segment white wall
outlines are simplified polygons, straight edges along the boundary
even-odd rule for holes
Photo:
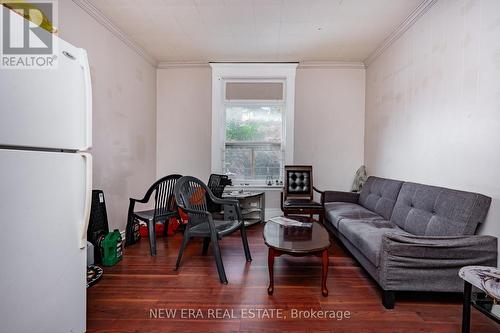
[[[296,76],[295,117],[295,145],[294,156],[295,164],[313,164],[314,180],[315,186],[321,189],[350,190],[356,170],[363,164],[364,156],[364,123],[365,101],[365,69],[313,68],[298,68]]]
[[[211,155],[211,70],[208,66],[205,67],[182,67],[166,69],[159,69],[157,73],[157,177],[175,173],[194,176],[203,180],[207,181],[210,174]]]
[[[479,232],[500,237],[500,182],[497,176],[500,164],[500,0],[470,1],[440,0],[420,20],[367,69],[367,86],[365,148],[365,160],[369,173],[380,176],[413,181],[478,192],[492,197],[493,201],[487,220]]]
[[[298,68],[296,79],[294,153],[295,163],[313,164],[315,174],[315,182],[320,189],[330,189],[349,190],[356,170],[363,162],[364,101],[365,75],[364,69],[330,69]],[[157,149],[157,177],[176,172],[186,175],[193,175],[207,181],[210,172],[211,162],[211,69],[207,67],[177,67],[158,70],[157,101]],[[279,191],[266,191],[266,209],[271,210],[274,215],[279,207]]]
[[[121,230],[125,229],[129,197],[142,197],[148,187],[155,180],[156,147],[156,69],[148,63],[79,7],[69,0],[59,1],[59,25],[60,37],[77,46],[87,49],[90,61],[93,89],[93,143],[92,154],[94,158],[94,170],[93,187],[104,191],[106,199],[109,224],[111,229],[117,228]]]

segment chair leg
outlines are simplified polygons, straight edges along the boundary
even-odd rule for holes
[[[149,236],[150,250],[151,256],[156,256],[156,240],[155,225],[154,221],[150,220],[148,222],[148,230]]]
[[[462,333],[469,333],[470,331],[470,325],[471,295],[472,285],[466,281],[464,281],[464,292],[463,303],[462,324]]]
[[[220,282],[227,285],[228,281],[225,272],[224,266],[222,260],[220,249],[217,237],[216,235],[212,235],[211,240],[212,242],[212,246],[216,262],[216,264],[219,276]]]
[[[179,268],[183,253],[189,241],[190,237],[187,231],[184,235],[179,251],[178,256],[176,263],[175,270],[179,270],[177,269]]]
[[[246,229],[244,225],[241,226],[240,232],[242,240],[244,250],[247,263],[252,261],[252,259],[249,247],[246,233]]]
[[[207,255],[208,250],[210,242],[210,237],[205,237],[203,240],[203,244],[202,255]]]

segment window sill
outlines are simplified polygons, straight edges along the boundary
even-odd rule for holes
[[[228,186],[226,187],[226,191],[234,191],[242,189],[245,190],[245,189],[255,191],[259,190],[260,191],[282,191],[283,189],[283,185],[270,185],[272,186],[265,185],[259,184],[261,185],[253,184],[251,185],[236,185]]]

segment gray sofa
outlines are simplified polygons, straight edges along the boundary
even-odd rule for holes
[[[463,290],[463,283],[458,275],[459,268],[470,265],[497,266],[497,241],[496,237],[475,235],[478,224],[484,222],[492,199],[479,194],[408,182],[373,177],[369,177],[360,193],[331,191],[325,191],[323,197],[325,212],[325,225],[345,246],[382,288],[382,303],[387,308],[394,308],[395,291],[424,291],[459,292]]]

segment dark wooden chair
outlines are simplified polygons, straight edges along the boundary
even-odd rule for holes
[[[183,176],[177,174],[173,174],[162,178],[155,182],[147,191],[145,195],[142,199],[138,199],[130,198],[130,201],[128,213],[128,223],[131,223],[135,219],[146,222],[148,227],[150,247],[150,252],[152,256],[156,256],[156,235],[155,228],[156,222],[161,222],[165,223],[164,234],[167,234],[168,222],[171,217],[175,217],[180,221],[179,213],[175,202],[174,191],[175,182]],[[135,211],[135,202],[148,203],[153,193],[154,195],[155,204],[154,209],[139,211]]]
[[[290,215],[309,215],[311,219],[315,215],[317,214],[321,223],[323,222],[324,212],[323,204],[314,201],[314,191],[319,193],[322,197],[323,193],[313,186],[313,177],[312,166],[297,165],[293,166],[287,165],[289,166],[285,166],[284,175],[284,188],[281,194],[281,208],[285,216]]]
[[[247,262],[252,260],[247,240],[245,226],[241,214],[238,200],[222,199],[215,197],[208,187],[201,180],[186,175],[177,181],[174,192],[177,205],[187,213],[189,218],[186,227],[176,263],[176,270],[179,268],[184,249],[186,248],[187,244],[192,237],[201,237],[204,239],[203,244],[203,254],[207,253],[209,243],[212,242],[212,246],[216,262],[219,278],[222,283],[227,284],[228,283],[223,264],[219,244],[219,240],[239,229]],[[236,211],[237,219],[229,220],[215,220],[207,209],[207,195],[214,203],[230,207]]]

